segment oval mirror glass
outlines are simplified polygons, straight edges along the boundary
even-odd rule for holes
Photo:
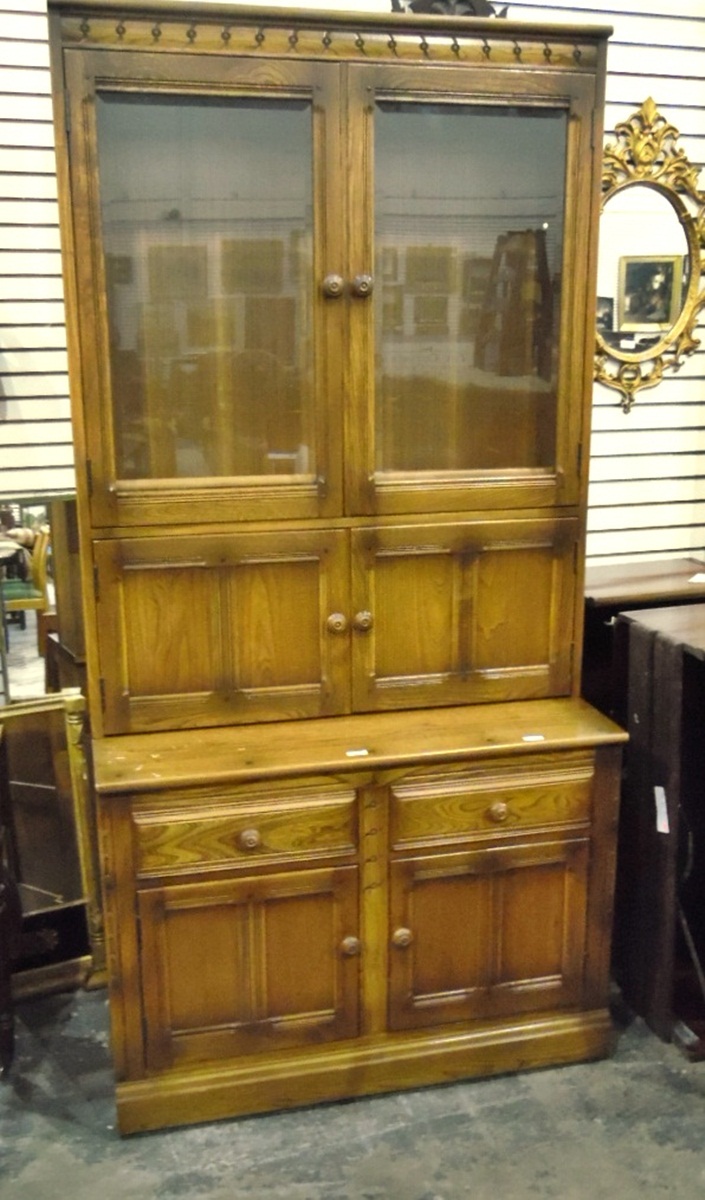
[[[669,192],[658,185],[632,182],[616,190],[605,203],[601,217],[598,269],[597,333],[616,358],[625,353],[632,362],[635,355],[651,356],[661,342],[667,341],[682,312],[688,289],[689,261],[687,237]]]

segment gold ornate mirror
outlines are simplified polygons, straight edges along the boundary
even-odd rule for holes
[[[628,413],[640,389],[656,386],[666,369],[678,370],[684,358],[700,345],[694,334],[698,312],[705,303],[703,276],[705,241],[705,193],[699,191],[697,172],[677,143],[679,132],[660,115],[653,100],[649,98],[629,120],[616,126],[617,141],[604,147],[598,278],[595,380],[619,392],[623,409]]]

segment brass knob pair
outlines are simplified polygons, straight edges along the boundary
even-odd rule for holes
[[[343,295],[345,288],[345,280],[340,274],[332,273],[324,278],[322,288],[324,295],[331,299],[337,299]],[[371,275],[365,274],[358,274],[352,280],[350,286],[351,293],[358,298],[364,299],[371,295],[373,290],[373,279]]]
[[[328,631],[335,634],[341,634],[347,631],[348,627],[348,621],[345,615],[336,611],[328,616],[326,623]],[[373,615],[368,611],[364,610],[355,614],[352,620],[352,625],[355,630],[359,632],[367,632],[372,628],[373,622]]]

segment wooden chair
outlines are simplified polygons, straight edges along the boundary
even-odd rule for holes
[[[46,612],[50,605],[48,589],[48,563],[50,547],[50,531],[48,526],[42,526],[38,532],[31,554],[31,571],[29,580],[5,579],[1,583],[4,608],[6,616],[16,612],[23,613],[33,609],[39,612]]]

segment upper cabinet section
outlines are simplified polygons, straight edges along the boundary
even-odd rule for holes
[[[128,527],[220,521],[351,517],[577,504],[583,479],[577,465],[590,369],[595,245],[582,232],[593,227],[597,201],[593,114],[600,102],[605,32],[464,19],[265,13],[200,4],[191,11],[142,8],[120,5],[51,4],[57,105],[68,287],[72,301],[71,377],[93,525]]]

